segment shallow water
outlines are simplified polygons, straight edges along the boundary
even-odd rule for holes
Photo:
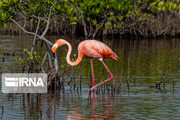
[[[117,40],[114,39],[110,40],[101,40],[116,52],[123,62],[117,62],[108,59],[104,61],[115,76],[114,80],[106,84],[106,89],[104,92],[104,86],[99,89],[103,91],[96,90],[90,94],[85,91],[89,89],[89,81],[91,74],[90,64],[89,59],[85,58],[79,66],[83,72],[79,72],[79,68],[75,68],[74,74],[75,78],[75,82],[78,86],[79,74],[82,74],[82,89],[77,91],[77,87],[75,90],[70,90],[70,87],[66,82],[64,90],[50,91],[46,94],[4,94],[0,93],[0,118],[5,120],[10,119],[64,119],[126,119],[130,120],[137,119],[153,119],[164,120],[168,119],[176,120],[180,120],[180,88],[179,90],[180,82],[179,80],[180,76],[180,66],[179,62],[180,58],[180,39],[143,40]],[[24,57],[23,49],[30,47],[33,38],[28,36],[9,36],[0,36],[0,72],[21,72],[21,66],[15,61],[15,57]],[[94,60],[95,78],[97,83],[109,77],[108,74],[103,66],[98,60]],[[166,80],[165,88],[162,83],[161,89],[154,88],[155,84],[161,80],[161,73],[163,73],[162,77]],[[58,58],[65,57],[67,49],[64,45],[63,47],[58,49]],[[74,49],[76,49],[80,40],[73,38],[65,38],[72,43]],[[129,58],[130,82],[130,89],[128,90],[126,82],[127,82],[128,70],[128,60]],[[118,89],[120,81],[120,75],[122,68],[123,68],[121,89]],[[53,36],[48,38],[54,41],[59,37]],[[12,56],[13,50],[16,50],[16,56]],[[59,59],[60,67],[63,60],[64,59]],[[73,50],[73,54],[77,54],[77,50]],[[111,84],[115,89],[115,91],[111,89]],[[69,77],[66,81],[70,81]],[[173,88],[173,80],[175,84]],[[10,53],[10,56],[5,54]],[[167,78],[165,78],[167,72]]]

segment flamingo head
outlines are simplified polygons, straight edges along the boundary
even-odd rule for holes
[[[58,39],[54,45],[53,45],[51,49],[53,53],[55,53],[58,47],[59,47],[65,44],[65,40],[61,39],[59,39],[59,41]]]

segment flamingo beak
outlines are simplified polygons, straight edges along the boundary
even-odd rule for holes
[[[57,49],[58,44],[56,42],[51,49],[53,53],[55,53]]]

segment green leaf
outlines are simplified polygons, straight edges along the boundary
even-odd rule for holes
[[[151,2],[150,7],[154,7],[157,3],[157,1],[156,1],[152,3]]]
[[[5,23],[2,25],[6,28],[7,27]]]
[[[18,3],[20,1],[18,0],[13,0],[14,4]]]
[[[0,10],[3,5],[3,1],[0,1]]]
[[[22,10],[23,9],[23,5],[22,7],[19,3],[18,5],[18,9]]]
[[[73,22],[70,24],[77,24],[77,22]]]
[[[11,0],[4,0],[4,4],[2,5],[6,6],[10,6],[12,2]]]
[[[2,12],[1,13],[1,17],[2,21],[5,21],[6,19],[6,13]]]
[[[158,3],[158,6],[163,6],[164,5],[164,1],[162,1]]]

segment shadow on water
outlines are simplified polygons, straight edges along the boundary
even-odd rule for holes
[[[71,67],[66,64],[65,59],[67,51],[67,47],[64,46],[58,49],[59,66],[62,66],[60,71],[61,77],[58,82],[57,88],[61,87],[55,91],[50,91],[46,94],[4,94],[0,93],[0,119],[57,119],[126,119],[180,119],[180,92],[178,86],[180,86],[179,77],[180,79],[180,43],[178,39],[168,40],[163,39],[161,40],[101,40],[108,45],[121,58],[124,63],[120,62],[115,62],[107,58],[105,62],[113,74],[115,78],[111,81],[98,87],[95,91],[90,94],[86,92],[91,86],[92,81],[91,72],[91,68],[89,59],[83,57],[83,61],[76,67]],[[24,57],[23,49],[31,46],[32,37],[26,36],[18,36],[14,37],[8,36],[0,36],[0,72],[4,73],[7,72],[21,72],[22,67],[14,61],[15,57]],[[109,75],[103,66],[98,60],[94,60],[94,68],[96,84],[101,82],[110,76]],[[77,55],[77,46],[80,41],[73,38],[66,38],[72,44],[74,51],[72,51],[72,59],[76,59]],[[56,36],[48,37],[53,41],[59,38]],[[38,45],[36,49],[38,50]]]

